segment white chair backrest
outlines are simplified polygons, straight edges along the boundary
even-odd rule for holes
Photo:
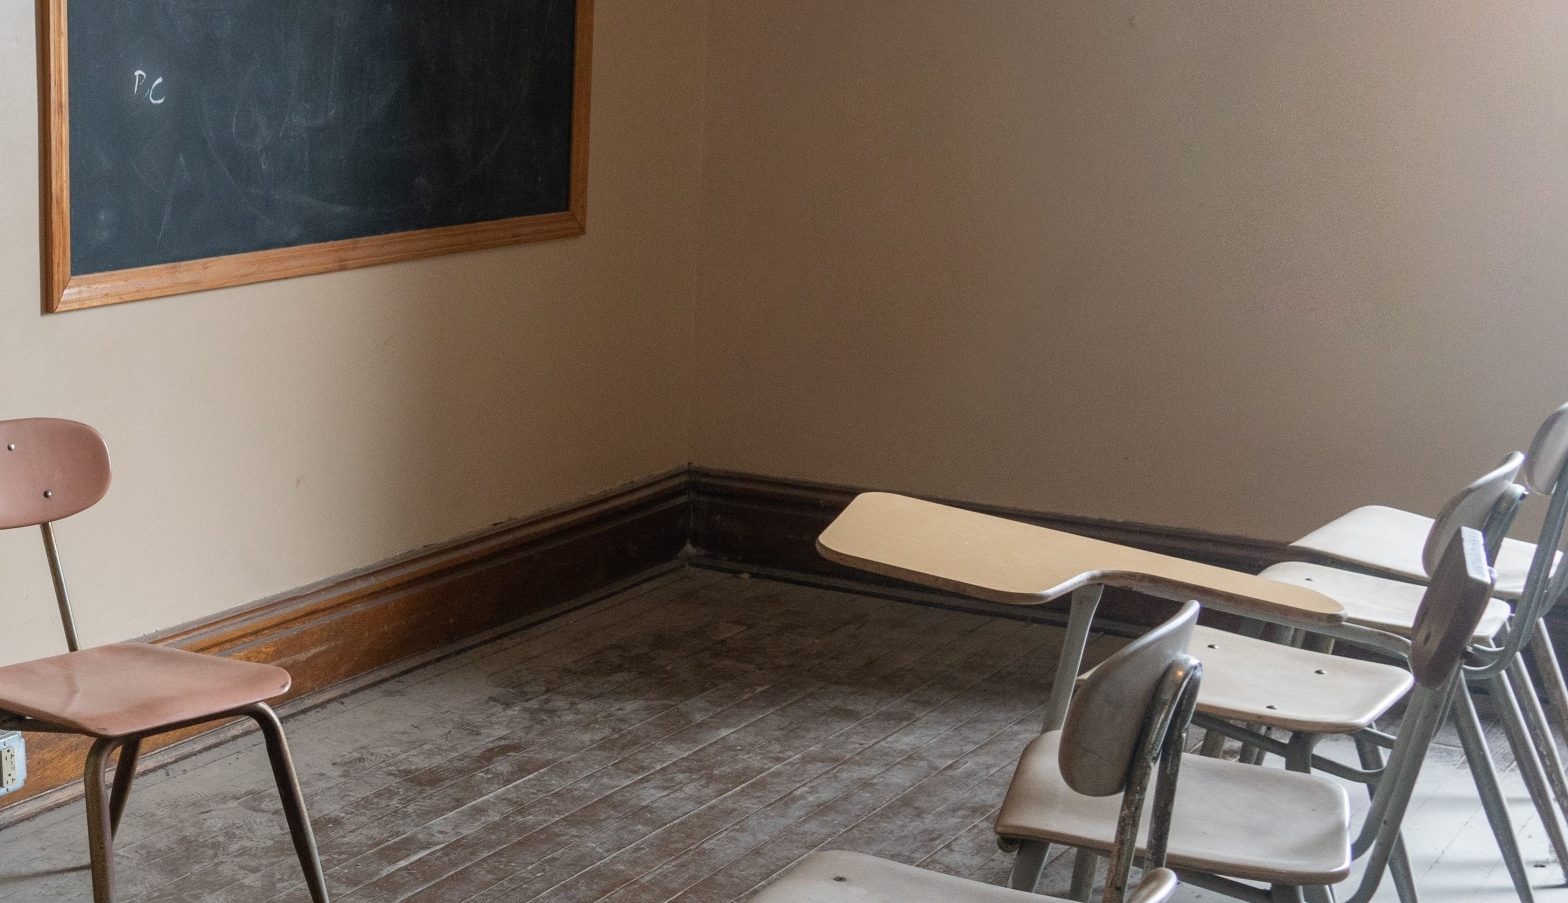
[[[1564,469],[1568,462],[1568,404],[1564,404],[1549,415],[1539,428],[1530,446],[1524,469],[1524,483],[1531,491],[1543,495],[1552,495],[1562,478]]]
[[[1158,688],[1172,665],[1184,659],[1199,610],[1198,602],[1188,602],[1174,617],[1123,647],[1101,664],[1076,687],[1062,731],[1059,750],[1059,766],[1064,779],[1075,791],[1090,796],[1109,796],[1125,791],[1141,743],[1147,735]]]
[[[1482,533],[1486,537],[1487,547],[1494,553],[1508,525],[1514,513],[1513,507],[1498,504],[1507,496],[1513,493],[1515,506],[1523,495],[1513,482],[1525,459],[1520,452],[1511,452],[1490,471],[1474,481],[1452,497],[1436,517],[1423,547],[1423,564],[1429,576],[1435,574],[1438,563],[1453,538],[1463,526]]]
[[[1531,490],[1549,497],[1550,501],[1535,543],[1535,549],[1517,611],[1527,618],[1537,618],[1558,604],[1568,590],[1568,568],[1557,564],[1557,557],[1562,550],[1565,528],[1568,524],[1568,491],[1557,491],[1567,488],[1568,472],[1568,403],[1552,412],[1539,428],[1530,448],[1524,469],[1524,479]],[[1520,631],[1519,645],[1528,640],[1531,630],[1541,628],[1532,622]]]

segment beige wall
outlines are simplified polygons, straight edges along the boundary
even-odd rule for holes
[[[1568,395],[1558,337],[1568,333],[1568,56],[1568,6],[1398,2],[1309,6],[988,0],[600,1],[597,10],[589,233],[587,237],[47,317],[37,314],[36,82],[31,3],[0,6],[0,253],[0,413],[74,416],[100,426],[111,444],[119,480],[102,506],[60,526],[89,643],[125,638],[216,612],[685,463],[901,489],[1070,513],[1284,539],[1366,498],[1431,509]],[[0,662],[60,648],[34,535],[0,534]]]
[[[694,460],[704,465],[937,494],[1052,511],[1286,539],[1352,505],[1376,499],[1426,509],[1528,436],[1568,390],[1568,5],[1415,1],[1342,4],[1174,3],[1013,0],[757,0],[714,4],[709,43],[705,239],[697,312]]]
[[[0,240],[0,411],[5,416],[54,415],[98,425],[110,445],[118,480],[101,506],[59,526],[86,643],[117,640],[217,612],[682,464],[688,460],[690,307],[694,280],[706,6],[698,0],[598,4],[588,233],[586,237],[51,316],[39,315],[37,147],[33,3],[0,3]],[[36,532],[0,533],[0,662],[45,654],[62,648]]]

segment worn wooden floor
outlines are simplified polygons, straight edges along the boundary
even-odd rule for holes
[[[821,845],[860,850],[990,882],[1003,881],[1011,859],[997,852],[989,826],[1018,752],[1036,729],[1059,634],[1049,627],[686,569],[544,624],[512,634],[286,720],[336,900],[342,903],[453,903],[737,901],[804,853]],[[305,900],[257,737],[247,737],[141,777],[127,814],[116,859],[126,901],[258,903]],[[1426,900],[1474,903],[1513,900],[1457,751],[1440,745],[1431,756],[1408,836]],[[90,900],[79,803],[0,832],[0,901]],[[1527,854],[1542,859],[1540,886],[1560,879],[1521,804]],[[1065,887],[1065,861],[1056,862],[1053,887]],[[1093,651],[1105,655],[1118,641],[1100,637]],[[1211,899],[1184,887],[1181,901]],[[1560,888],[1541,897],[1568,899]]]

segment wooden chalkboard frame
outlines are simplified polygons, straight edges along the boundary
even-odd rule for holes
[[[57,312],[373,265],[443,254],[582,235],[585,231],[591,58],[592,0],[577,0],[568,210],[558,212],[347,239],[81,275],[71,273],[69,87],[69,55],[66,0],[37,0],[40,24],[39,37],[41,100],[42,263],[45,312]]]

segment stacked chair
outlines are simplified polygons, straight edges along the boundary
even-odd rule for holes
[[[1341,566],[1418,583],[1427,581],[1428,564],[1421,555],[1423,541],[1435,522],[1431,518],[1383,506],[1367,506],[1353,510],[1295,541],[1293,547],[1328,557]],[[1552,499],[1541,534],[1544,540],[1553,523],[1560,524],[1568,515],[1568,491],[1564,474],[1568,461],[1568,403],[1555,410],[1539,427],[1522,470],[1525,484],[1531,492]],[[1513,539],[1502,539],[1496,550],[1497,596],[1511,601],[1523,598],[1532,579],[1539,584],[1561,555],[1546,556],[1540,545]],[[1532,631],[1527,640],[1553,708],[1558,731],[1568,738],[1568,691],[1551,638],[1544,630]],[[1291,579],[1292,569],[1275,569],[1275,579]]]
[[[1482,534],[1465,526],[1452,537],[1438,561],[1417,611],[1411,636],[1409,662],[1414,683],[1388,762],[1377,776],[1371,806],[1359,830],[1351,834],[1348,801],[1341,784],[1327,777],[1190,755],[1182,763],[1183,780],[1174,800],[1166,862],[1184,881],[1245,900],[1277,902],[1335,899],[1330,888],[1348,878],[1353,860],[1365,860],[1364,876],[1345,900],[1360,903],[1372,898],[1399,846],[1399,828],[1427,750],[1461,684],[1462,661],[1490,600],[1493,583]],[[1051,843],[1102,853],[1114,848],[1116,802],[1083,794],[1064,782],[1052,763],[1059,742],[1049,732],[1032,742],[1022,755],[995,826],[1004,848],[1017,848],[1012,887],[1030,890],[1035,884]]]
[[[1568,817],[1568,777],[1532,675],[1520,657],[1528,648],[1552,706],[1558,731],[1568,738],[1568,689],[1543,619],[1568,590],[1568,569],[1560,566],[1568,516],[1568,404],[1556,409],[1540,426],[1523,462],[1522,479],[1531,492],[1550,498],[1536,543],[1498,537],[1492,544],[1498,576],[1497,595],[1514,603],[1512,612],[1496,630],[1481,629],[1466,675],[1471,685],[1485,690],[1499,715],[1530,795],[1561,867],[1568,869],[1568,845],[1560,817]],[[1441,522],[1380,505],[1354,510],[1307,535],[1292,545],[1330,558],[1343,565],[1394,578],[1384,579],[1314,564],[1293,562],[1270,567],[1262,575],[1283,582],[1313,587],[1341,601],[1352,620],[1400,632],[1407,629],[1410,596],[1419,591],[1407,581],[1426,582],[1430,559],[1421,555],[1420,530],[1442,530]],[[1530,899],[1526,876],[1495,778],[1489,768],[1475,773],[1491,823],[1504,850],[1504,860],[1522,900]],[[1453,714],[1468,760],[1490,763],[1471,697],[1460,695]]]
[[[0,422],[0,529],[38,526],[41,530],[69,652],[0,668],[0,729],[77,735],[92,739],[84,774],[93,897],[95,903],[113,903],[113,843],[129,794],[144,739],[201,724],[243,718],[254,720],[261,729],[295,849],[314,903],[327,903],[328,898],[316,845],[281,724],[265,700],[287,692],[291,676],[282,668],[139,643],[123,643],[80,649],[51,523],[89,508],[105,495],[110,481],[109,456],[100,435],[88,426],[68,420],[36,418]],[[111,788],[106,788],[106,769],[117,752]]]
[[[1189,601],[1176,616],[1115,653],[1078,686],[1062,729],[1045,734],[1037,744],[1048,750],[1036,767],[1045,782],[1100,806],[1108,815],[1107,848],[1111,863],[1101,903],[1167,903],[1177,886],[1175,874],[1163,868],[1185,739],[1201,679],[1202,666],[1186,653],[1200,606]],[[759,903],[1059,903],[1059,899],[977,883],[856,853],[828,850],[807,855],[753,900]],[[1129,894],[1129,873],[1140,851],[1145,873]],[[1147,804],[1150,811],[1146,839],[1139,841]],[[1146,793],[1153,775],[1153,799]]]
[[[1300,541],[1318,551],[1337,549],[1347,555],[1358,537],[1376,561],[1405,568],[1401,576],[1426,578],[1442,545],[1462,524],[1485,530],[1489,555],[1510,557],[1511,586],[1498,594],[1512,597],[1513,607],[1494,599],[1488,606],[1469,646],[1464,674],[1467,689],[1485,691],[1499,717],[1543,827],[1561,863],[1568,864],[1568,848],[1558,814],[1568,811],[1568,781],[1533,681],[1519,654],[1531,647],[1553,698],[1561,698],[1560,672],[1541,620],[1564,591],[1568,569],[1553,568],[1568,516],[1568,492],[1556,492],[1568,467],[1568,409],[1565,405],[1545,421],[1523,462],[1526,483],[1552,499],[1535,545],[1502,539],[1526,490],[1512,483],[1522,464],[1517,453],[1456,496],[1434,520],[1382,508],[1358,509]],[[1305,673],[1317,659],[1330,674],[1352,667],[1351,661],[1212,632],[1194,638],[1201,652],[1207,649],[1211,676],[1199,705],[1199,724],[1265,751],[1282,754],[1292,768],[1318,767],[1347,778],[1375,783],[1380,772],[1379,750],[1391,741],[1372,724],[1381,714],[1376,705],[1344,706],[1335,693],[1300,692],[1314,682]],[[1261,576],[1318,590],[1345,605],[1349,625],[1409,638],[1423,590],[1418,584],[1292,561],[1266,569]],[[1452,718],[1516,893],[1523,902],[1534,897],[1471,692],[1460,692],[1454,697]],[[1310,754],[1318,736],[1336,733],[1354,734],[1362,758],[1360,771]],[[1395,527],[1383,537],[1380,525],[1421,526],[1428,532],[1413,556],[1403,554]],[[1416,891],[1398,849],[1391,863],[1402,900],[1412,903]],[[1288,730],[1291,739],[1285,744],[1218,719]],[[1338,707],[1341,721],[1311,720],[1325,705]],[[1375,679],[1365,682],[1367,702],[1374,696]],[[1381,684],[1393,689],[1392,673]],[[1354,629],[1342,635],[1357,639]]]
[[[1351,903],[1369,901],[1400,852],[1400,827],[1427,750],[1462,684],[1461,665],[1491,602],[1493,578],[1482,532],[1463,524],[1448,537],[1421,598],[1408,639],[1349,626],[1335,633],[1388,637],[1388,647],[1405,650],[1410,671],[1373,664],[1391,675],[1389,696],[1406,701],[1398,737],[1387,738],[1389,761],[1368,772],[1374,795],[1361,826],[1352,833],[1349,800],[1342,783],[1326,775],[1243,764],[1194,755],[1179,756],[1181,782],[1156,789],[1152,832],[1137,850],[1147,868],[1170,867],[1185,882],[1258,903],[1329,901],[1359,860],[1366,865],[1361,880],[1348,892]],[[1106,780],[1087,783],[1077,759],[1086,748],[1083,731],[1096,720],[1109,718],[1100,705],[1124,665],[1119,653],[1068,685],[1065,718],[1048,717],[1046,728],[1024,751],[995,823],[1001,845],[1017,852],[1009,889],[980,889],[955,879],[852,854],[824,852],[807,857],[758,899],[764,903],[836,903],[840,901],[1031,900],[1053,843],[1110,858],[1107,900],[1125,885],[1129,812],[1138,812],[1135,775],[1123,777],[1128,794]],[[824,547],[873,569],[922,579],[909,565],[927,559],[936,537],[920,527],[904,535],[896,524],[887,540],[846,553],[844,535],[864,536],[864,519]],[[940,562],[971,575],[981,566],[970,554],[986,524],[972,517],[953,521],[972,525],[976,535],[954,535]],[[1092,870],[1075,869],[1073,899],[1087,899]],[[932,585],[964,586],[954,572],[924,574]],[[1519,498],[1505,478],[1495,501],[1502,507]],[[1271,644],[1289,655],[1310,655],[1336,663],[1339,658]],[[1188,650],[1201,661],[1205,645],[1193,638]],[[1316,764],[1310,754],[1293,760],[1299,768]],[[1061,653],[1065,662],[1075,658],[1071,640]],[[1197,685],[1198,706],[1206,693]]]
[[[1551,654],[1540,621],[1568,586],[1568,568],[1557,567],[1568,509],[1568,445],[1567,405],[1546,421],[1527,458],[1515,452],[1455,496],[1434,519],[1400,514],[1400,522],[1423,528],[1413,553],[1404,549],[1405,581],[1300,562],[1277,565],[1260,576],[1343,606],[1344,621],[1313,619],[1276,626],[1276,641],[1194,627],[1189,650],[1207,672],[1197,695],[1195,722],[1209,730],[1208,741],[1231,736],[1245,743],[1244,762],[1274,753],[1286,760],[1284,770],[1187,755],[1170,816],[1169,837],[1141,847],[1186,882],[1251,901],[1332,901],[1360,862],[1361,878],[1339,892],[1352,903],[1369,901],[1387,876],[1404,903],[1418,899],[1399,828],[1434,734],[1452,717],[1520,900],[1534,899],[1471,693],[1478,688],[1492,696],[1535,804],[1558,842],[1555,804],[1568,812],[1568,780],[1520,653]],[[883,541],[865,529],[896,508],[881,501],[818,547],[833,560],[937,587],[1025,604],[1070,590],[1075,597],[1044,731],[1023,754],[995,826],[1003,849],[1017,851],[1010,890],[1033,894],[1053,843],[1078,849],[1071,898],[1088,900],[1098,857],[1113,856],[1107,887],[1125,882],[1118,831],[1122,800],[1095,795],[1072,781],[1064,745],[1073,713],[1106,664],[1077,675],[1102,578],[1138,583],[1118,569],[1139,560],[1085,547],[1067,570],[1084,577],[1053,585],[1063,568],[1020,568],[1013,559],[1035,543],[1047,557],[1069,547],[1042,530],[1038,541],[981,515],[922,516],[910,530],[891,519]],[[766,903],[850,899],[821,891],[811,896],[809,876],[873,889],[865,899],[960,899],[955,878],[916,879],[921,871],[845,854],[816,854],[792,871]],[[1525,484],[1553,497],[1536,544],[1503,539],[1529,490],[1515,482],[1523,471]],[[1353,531],[1339,521],[1303,539],[1319,553],[1348,557]],[[1344,785],[1337,778],[1364,783],[1372,799],[1367,815],[1353,833]],[[1330,734],[1351,738],[1358,762],[1353,765],[1321,755],[1315,747]],[[1226,578],[1184,583],[1193,597],[1227,601]],[[1335,641],[1350,641],[1398,664],[1330,655]],[[874,889],[897,876],[947,889],[920,897],[909,883],[878,897]],[[1553,699],[1567,701],[1554,660],[1539,664]],[[1386,542],[1365,569],[1393,573]],[[1510,582],[1499,591],[1494,563],[1506,559]],[[1400,709],[1397,733],[1379,729]],[[819,858],[849,856],[836,869]],[[1006,576],[987,578],[987,567],[999,567]],[[951,538],[930,529],[939,520]],[[989,543],[1008,546],[993,555]]]
[[[1382,752],[1394,739],[1375,727],[1403,697],[1412,680],[1405,668],[1351,659],[1206,629],[1196,635],[1194,650],[1209,662],[1211,678],[1199,703],[1199,722],[1213,736],[1230,735],[1252,748],[1281,755],[1289,768],[1303,772],[1315,768],[1371,785],[1382,775]],[[1319,589],[1346,606],[1349,625],[1337,633],[1407,660],[1423,587],[1291,563],[1278,568],[1302,574],[1301,585]],[[1486,532],[1489,556],[1512,519],[1525,490],[1512,482],[1523,457],[1516,453],[1456,495],[1432,524],[1426,541],[1425,558],[1434,563],[1453,536],[1464,526]],[[1509,818],[1474,704],[1466,691],[1456,695],[1452,712],[1490,822],[1522,900],[1531,896]],[[1488,602],[1468,647],[1467,687],[1501,680],[1493,672],[1516,660],[1518,633],[1502,640],[1512,620],[1509,606],[1495,599]],[[1355,740],[1361,767],[1355,768],[1313,754],[1318,740],[1329,735],[1348,735]],[[1402,851],[1396,847],[1390,863],[1401,898],[1410,903],[1416,895]],[[1504,722],[1523,746],[1518,749],[1521,765],[1535,760],[1519,715],[1503,707]],[[1521,606],[1519,619],[1534,624],[1534,605]],[[1277,740],[1259,729],[1279,729],[1288,733],[1288,741]],[[1363,588],[1359,594],[1348,591],[1347,584]],[[1553,816],[1548,797],[1543,815]]]
[[[1536,810],[1561,863],[1568,863],[1558,809],[1568,814],[1568,785],[1558,751],[1520,652],[1531,645],[1551,689],[1559,671],[1540,621],[1565,590],[1568,569],[1553,569],[1568,513],[1568,492],[1551,493],[1568,480],[1568,406],[1562,407],[1543,423],[1527,457],[1515,452],[1455,496],[1434,519],[1384,509],[1360,509],[1303,539],[1319,553],[1332,546],[1346,555],[1357,539],[1368,543],[1385,572],[1396,564],[1425,578],[1452,537],[1464,526],[1482,532],[1489,561],[1507,552],[1512,570],[1512,607],[1496,598],[1487,603],[1466,652],[1463,691],[1454,695],[1451,715],[1490,825],[1519,900],[1529,903],[1534,895],[1471,691],[1479,689],[1491,697]],[[1257,752],[1279,754],[1292,771],[1320,770],[1374,787],[1385,773],[1383,754],[1396,740],[1376,726],[1405,697],[1413,681],[1406,668],[1353,659],[1200,627],[1195,634],[1192,652],[1206,662],[1207,674],[1194,722],[1208,730],[1209,741],[1228,735],[1243,742],[1246,762]],[[1259,576],[1323,592],[1346,608],[1347,624],[1327,632],[1408,664],[1416,615],[1425,592],[1420,585],[1292,561],[1269,568]],[[1524,464],[1526,482],[1553,498],[1536,544],[1503,539],[1527,490],[1513,482]],[[1415,903],[1417,895],[1401,840],[1395,837],[1386,861],[1402,902]],[[1314,754],[1316,744],[1329,734],[1352,737],[1359,757],[1358,768]],[[1422,527],[1414,553],[1400,557],[1397,542],[1376,539],[1382,524]],[[1080,856],[1073,894],[1081,898],[1092,876],[1093,858]],[[1300,643],[1304,638],[1300,630],[1283,630],[1282,639]],[[1319,635],[1307,643],[1325,650],[1333,645]],[[1277,740],[1270,731],[1283,731],[1289,739]]]

